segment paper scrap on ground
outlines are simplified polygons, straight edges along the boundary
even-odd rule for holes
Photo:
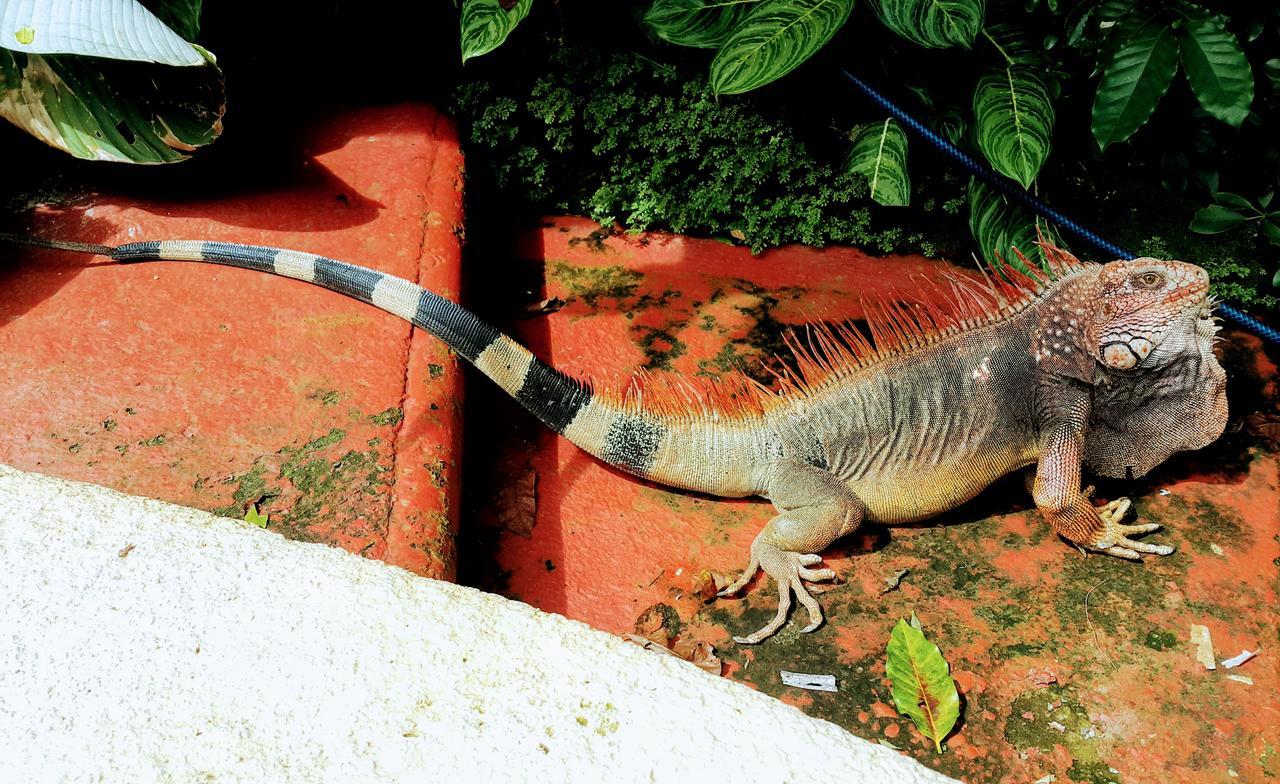
[[[1252,679],[1246,676],[1232,674],[1228,674],[1226,677],[1231,680],[1252,686],[1254,683]]]
[[[785,685],[812,690],[831,692],[838,692],[834,675],[813,674],[789,672],[784,670],[780,672],[782,681]]]
[[[1196,659],[1208,670],[1216,670],[1216,663],[1210,633],[1206,625],[1191,624],[1190,629],[1190,641],[1196,648]]]
[[[1222,661],[1223,668],[1229,669],[1237,667],[1253,658],[1257,655],[1257,651],[1250,651],[1246,649],[1236,656]]]

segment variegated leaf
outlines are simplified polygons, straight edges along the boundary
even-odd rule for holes
[[[75,54],[121,60],[130,60],[177,66],[199,66],[205,62],[205,54],[187,42],[137,0],[0,0],[0,47],[28,54]]]
[[[1048,222],[1009,200],[1004,195],[977,179],[971,178],[968,190],[969,222],[971,233],[977,243],[981,257],[989,264],[996,264],[1001,259],[1018,269],[1023,266],[1015,250],[1020,251],[1025,257],[1042,266],[1046,265],[1043,253],[1036,243],[1041,236],[1057,245],[1062,244]]]
[[[926,48],[970,47],[982,26],[985,9],[985,0],[872,0],[871,5],[876,14],[887,27],[897,34]]]
[[[901,125],[894,118],[887,118],[884,122],[857,126],[851,134],[851,148],[845,163],[847,169],[860,173],[867,179],[871,198],[883,206],[908,206],[910,201],[910,187],[907,164],[907,137]]]
[[[207,65],[199,68],[177,68],[137,63],[107,61],[70,55],[37,55],[0,49],[0,115],[47,143],[82,159],[138,163],[170,163],[186,159],[194,150],[215,140],[221,134],[224,105],[222,78],[210,55]]]
[[[711,65],[710,83],[717,94],[735,94],[750,91],[780,78],[801,64],[828,42],[844,24],[852,11],[854,0],[762,0],[733,31],[718,52]]]
[[[515,28],[527,15],[531,8],[532,0],[520,0],[509,10],[503,8],[499,0],[463,0],[460,19],[462,61],[488,53],[501,45]]]
[[[975,130],[978,145],[987,159],[997,171],[1029,187],[1049,154],[1055,117],[1052,99],[1043,81],[1029,68],[1007,67],[1002,70],[984,75],[978,82],[974,95]]]
[[[657,36],[669,42],[679,45],[700,48],[717,48],[721,46],[736,26],[760,0],[655,0],[643,20]]]

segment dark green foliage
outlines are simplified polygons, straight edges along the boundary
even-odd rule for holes
[[[899,225],[874,222],[865,178],[842,170],[839,153],[844,137],[832,130],[830,153],[815,154],[787,118],[761,109],[749,99],[717,99],[700,72],[657,63],[632,52],[605,53],[568,47],[529,69],[537,77],[526,80],[508,70],[501,79],[465,83],[457,93],[456,110],[463,122],[468,154],[469,188],[513,210],[586,214],[607,225],[618,222],[630,230],[656,229],[739,240],[756,250],[792,242],[819,246],[831,243],[860,245],[885,251],[913,247],[934,251],[936,246]]]

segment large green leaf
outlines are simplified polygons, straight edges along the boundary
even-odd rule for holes
[[[1034,180],[1050,151],[1055,114],[1051,96],[1043,81],[1030,69],[1019,67],[1007,67],[999,71],[984,75],[978,82],[974,95],[974,109],[977,144],[987,159],[997,171],[1020,182],[1025,189]]]
[[[936,750],[941,753],[941,742],[953,728],[959,716],[959,696],[948,665],[938,646],[929,641],[918,627],[900,619],[892,631],[887,648],[886,672],[892,683],[892,696],[897,710],[910,718],[921,732],[935,743]]]
[[[856,126],[850,136],[852,144],[845,164],[847,169],[860,173],[867,179],[872,199],[881,205],[890,206],[908,206],[910,201],[910,186],[907,164],[907,137],[901,125],[894,118],[887,118],[884,122]]]
[[[515,28],[527,15],[531,8],[532,0],[521,0],[508,10],[504,9],[498,0],[463,0],[460,18],[462,61],[488,53],[501,45]]]
[[[734,30],[722,46],[711,64],[710,82],[716,94],[735,94],[750,91],[779,78],[800,65],[830,40],[843,25],[852,11],[854,0],[762,0]]]
[[[1128,138],[1147,121],[1160,99],[1167,92],[1177,67],[1178,51],[1177,33],[1163,14],[1155,13],[1140,21],[1135,29],[1113,54],[1104,71],[1092,109],[1092,132],[1101,149]],[[1129,15],[1144,13],[1137,9]],[[1125,25],[1127,17],[1116,24]]]
[[[986,0],[872,0],[871,6],[884,25],[902,37],[928,48],[970,47],[982,27]]]
[[[1202,234],[1215,234],[1224,232],[1248,220],[1246,216],[1226,207],[1216,204],[1212,204],[1197,210],[1189,227],[1192,231]]]
[[[665,40],[678,45],[701,48],[719,48],[737,25],[760,0],[655,0],[643,20],[656,35]]]
[[[1179,41],[1181,60],[1189,83],[1201,106],[1213,116],[1233,126],[1239,127],[1248,114],[1254,95],[1254,83],[1249,63],[1235,36],[1226,29],[1224,19],[1196,5],[1184,3],[1177,6],[1184,22],[1180,30]]]
[[[199,68],[177,68],[130,62],[113,62],[70,55],[37,55],[0,49],[0,115],[47,143],[82,159],[139,163],[170,163],[186,159],[192,151],[215,140],[221,134],[224,100],[221,74],[211,61]]]
[[[1045,262],[1042,251],[1036,243],[1041,236],[1060,245],[1048,222],[1009,200],[997,191],[979,180],[971,178],[968,190],[969,220],[970,229],[983,259],[989,264],[996,264],[1002,259],[1016,268],[1023,267],[1015,249],[1031,260],[1043,266]]]
[[[0,0],[0,47],[28,54],[74,54],[179,66],[196,66],[205,63],[204,53],[186,41],[137,0]],[[199,0],[161,0],[158,5],[193,6],[198,20]]]

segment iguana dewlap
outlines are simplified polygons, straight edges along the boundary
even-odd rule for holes
[[[1143,553],[1167,555],[1173,548],[1132,539],[1159,526],[1123,524],[1127,498],[1094,508],[1080,481],[1084,467],[1106,476],[1139,476],[1177,451],[1204,447],[1223,431],[1226,419],[1225,376],[1212,351],[1216,330],[1205,271],[1191,264],[1145,258],[1102,265],[1081,263],[1063,251],[1045,245],[1053,275],[1030,277],[1008,268],[984,284],[963,277],[951,281],[951,308],[873,302],[866,308],[870,337],[849,326],[815,326],[790,339],[798,372],[783,374],[775,391],[735,373],[715,383],[641,376],[622,392],[602,392],[543,363],[525,349],[460,306],[403,279],[308,253],[203,241],[139,242],[113,248],[42,242],[46,246],[100,253],[120,261],[181,260],[221,263],[300,279],[375,305],[442,339],[551,428],[597,458],[636,475],[668,485],[727,497],[764,496],[779,510],[754,540],[747,569],[722,595],[736,593],[762,568],[779,583],[779,612],[765,627],[737,641],[755,644],[784,624],[793,593],[810,614],[807,632],[820,625],[823,613],[802,582],[834,578],[830,569],[815,569],[819,552],[866,521],[889,524],[917,521],[953,508],[1009,472],[1034,464],[1033,500],[1056,532],[1079,546],[1135,560]]]

